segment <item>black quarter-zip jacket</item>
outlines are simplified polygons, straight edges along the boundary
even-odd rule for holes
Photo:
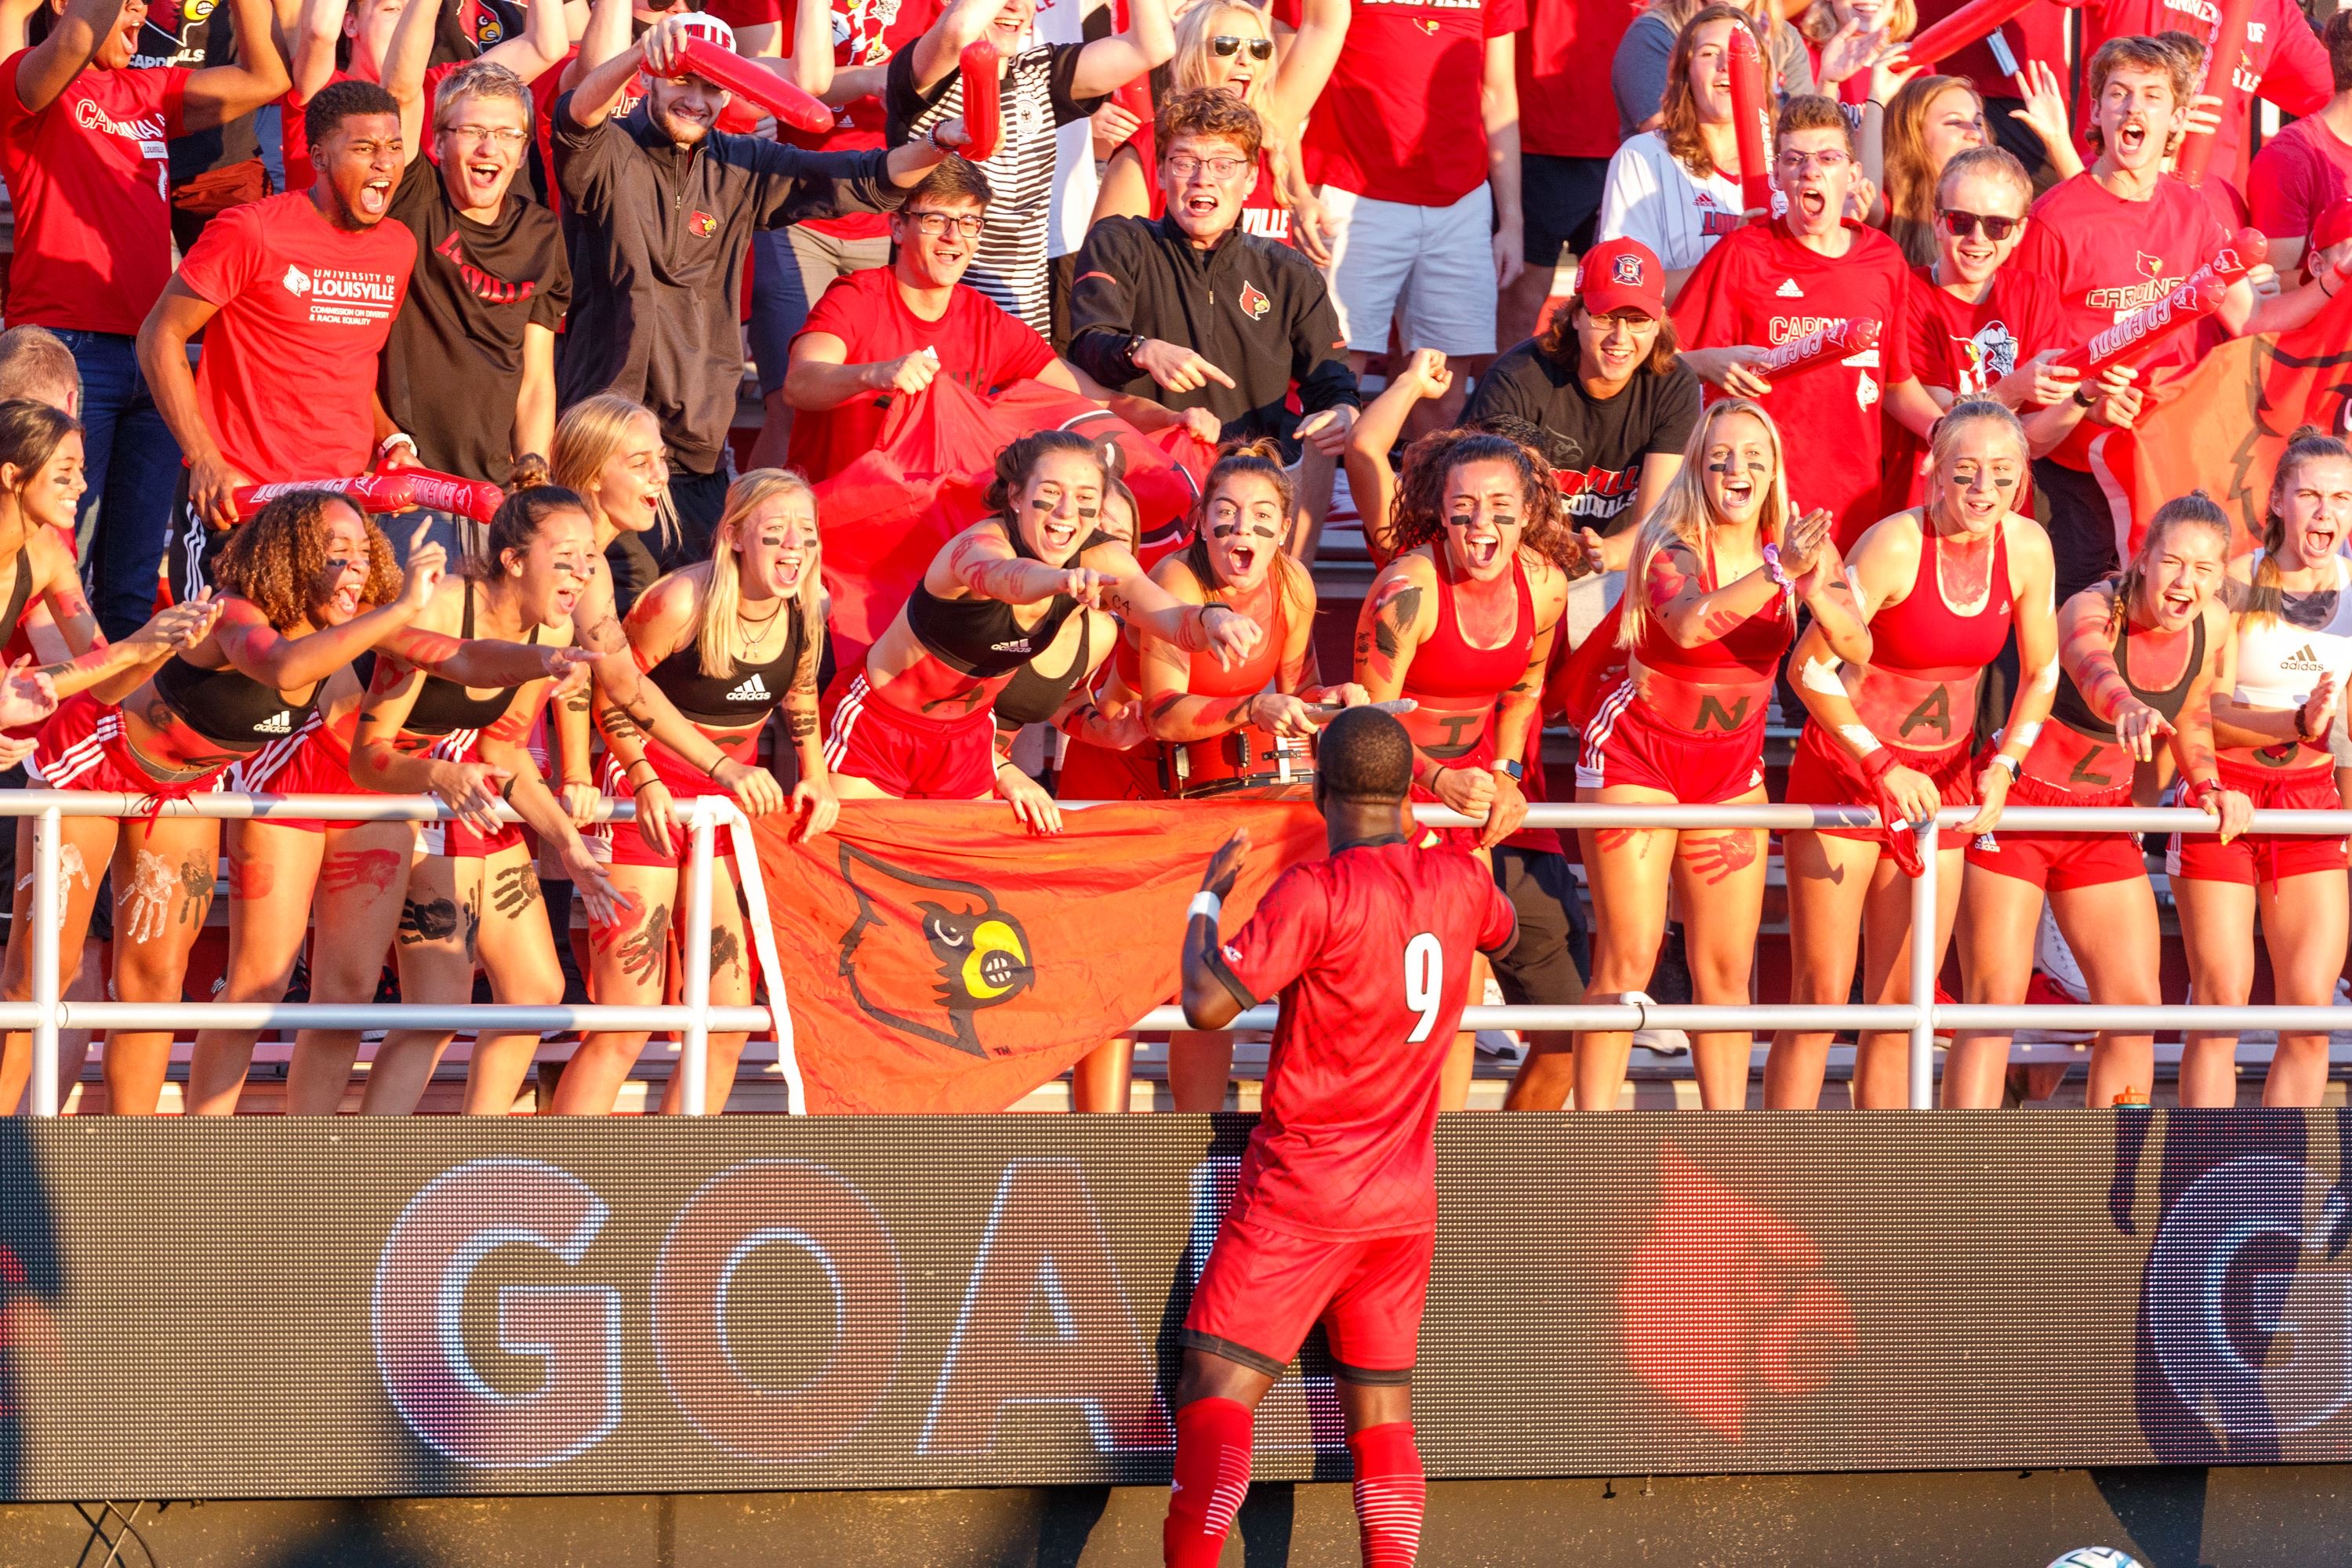
[[[1285,405],[1293,380],[1305,414],[1361,403],[1322,275],[1299,252],[1278,242],[1231,230],[1206,251],[1194,247],[1171,215],[1157,221],[1117,216],[1094,225],[1079,254],[1071,298],[1069,360],[1103,385],[1180,409],[1202,406],[1218,416],[1228,437],[1276,437],[1290,447],[1297,418]],[[1235,381],[1234,389],[1212,381],[1192,393],[1170,393],[1139,370],[1129,357],[1128,343],[1136,335],[1189,346]]]
[[[646,104],[587,129],[572,120],[569,92],[554,106],[551,141],[575,289],[558,365],[558,401],[564,406],[609,390],[640,400],[658,417],[673,464],[698,475],[715,472],[734,413],[742,369],[740,289],[751,233],[807,219],[896,208],[905,195],[888,181],[885,151],[819,153],[751,137],[711,132],[697,148],[680,148],[651,123]]]

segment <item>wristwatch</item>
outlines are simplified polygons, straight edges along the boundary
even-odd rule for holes
[[[1524,767],[1520,762],[1503,759],[1495,759],[1490,764],[1491,771],[1499,773],[1507,774],[1515,781],[1524,781]]]
[[[2074,402],[2079,405],[2086,409],[2093,407],[2095,404],[2097,397],[2084,395],[2090,389],[2089,384],[2085,383],[2077,386],[2072,395]]]
[[[1145,334],[1132,332],[1128,339],[1122,350],[1133,374],[1141,374],[1145,373],[1137,357],[1143,347],[1150,341]]]

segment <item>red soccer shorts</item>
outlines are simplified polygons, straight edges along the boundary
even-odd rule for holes
[[[417,823],[417,846],[421,855],[457,859],[483,859],[529,841],[520,824],[504,824],[493,834],[486,835],[462,820],[453,818]],[[429,753],[441,760],[466,763],[480,762],[477,748],[479,731],[467,731],[434,742]]]
[[[1785,804],[1874,806],[1876,791],[1843,747],[1828,738],[1818,723],[1809,719],[1802,730],[1790,768]],[[1923,752],[1893,748],[1900,764],[1925,773],[1937,786],[1944,806],[1977,805],[1971,743],[1965,741],[1940,752]],[[1826,836],[1857,839],[1881,838],[1880,830],[1865,828],[1827,828],[1817,830]],[[1940,829],[1937,845],[1944,849],[1965,848],[1969,838],[1958,828]]]
[[[127,739],[124,718],[118,707],[101,704],[85,692],[66,699],[39,732],[33,755],[27,761],[28,778],[37,787],[172,798],[221,790],[231,764],[224,763],[218,769],[192,780],[168,784],[156,781],[141,765]]]
[[[992,795],[995,776],[993,717],[987,706],[951,719],[930,719],[908,713],[875,695],[862,674],[855,679],[836,710],[824,754],[831,773],[862,779],[895,799],[980,800]]]
[[[235,765],[225,787],[249,794],[358,795],[373,794],[359,787],[351,778],[349,750],[317,713],[294,735],[270,744]],[[310,832],[355,826],[352,823],[273,817],[262,819],[271,826]]]
[[[1576,771],[1579,788],[1597,790],[1614,785],[1641,787],[1663,793],[1680,804],[1710,805],[1736,801],[1763,786],[1762,749],[1764,724],[1761,717],[1727,734],[1700,736],[1667,728],[1653,720],[1630,679],[1605,699],[1586,729]]]
[[[674,852],[666,856],[652,848],[633,821],[614,821],[597,825],[586,837],[592,854],[607,865],[686,868],[691,855],[691,833],[676,832]],[[710,777],[658,742],[647,739],[644,757],[677,803],[706,795],[729,794]],[[759,730],[738,732],[704,733],[733,761],[755,766]],[[607,753],[600,787],[604,795],[617,801],[634,799],[635,793],[618,759]],[[722,826],[714,833],[714,857],[732,855],[731,830]]]
[[[2027,881],[2049,890],[2063,890],[2145,879],[2147,871],[2137,834],[2068,832],[2012,832],[1999,829],[1979,837],[1965,853],[1968,867]],[[2006,805],[2112,807],[2130,805],[2128,784],[2090,793],[2074,793],[2021,773],[2009,791]]]
[[[1411,1380],[1433,1256],[1434,1231],[1342,1242],[1298,1237],[1244,1219],[1227,1217],[1195,1289],[1180,1340],[1186,1346],[1225,1357],[1271,1376],[1279,1376],[1318,1321],[1324,1324],[1339,1376],[1358,1384],[1402,1384]]]
[[[2167,855],[2168,875],[2176,878],[2252,886],[2275,883],[2295,876],[2328,872],[2342,875],[2352,862],[2344,836],[2246,834],[2224,846],[2211,834],[2172,835]],[[2257,810],[2341,810],[2332,767],[2324,765],[2281,772],[2247,764],[2227,757],[2219,764],[2222,786],[2249,795]]]

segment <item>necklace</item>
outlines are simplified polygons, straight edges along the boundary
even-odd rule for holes
[[[764,618],[755,621],[738,616],[738,623],[744,651],[747,655],[761,651],[771,630],[782,616],[785,605],[783,602],[780,602],[777,608]]]

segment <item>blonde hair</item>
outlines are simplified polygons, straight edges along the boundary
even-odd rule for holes
[[[586,498],[602,511],[600,496],[603,470],[619,452],[633,426],[640,420],[654,421],[656,416],[646,406],[620,394],[607,393],[583,400],[562,413],[549,458],[551,482]],[[666,542],[675,538],[677,528],[674,506],[665,489],[656,506],[656,531]]]
[[[2170,530],[2181,526],[2202,527],[2221,533],[2225,556],[2233,532],[2228,516],[2201,488],[2163,503],[2153,515],[2137,551],[2114,581],[2107,623],[2110,637],[2125,628],[2132,603],[2147,579],[2148,563]]]
[[[1228,15],[1245,15],[1257,22],[1259,31],[1270,41],[1276,39],[1269,10],[1249,0],[1201,0],[1176,22],[1176,49],[1169,67],[1172,89],[1171,95],[1196,89],[1228,91],[1212,78],[1212,39],[1218,35],[1218,23]],[[1288,149],[1301,129],[1296,125],[1277,125],[1272,118],[1273,85],[1282,58],[1278,50],[1255,74],[1240,100],[1259,116],[1262,151],[1278,192],[1286,174]],[[1167,143],[1155,132],[1156,152],[1164,154]]]
[[[1931,167],[1927,135],[1927,119],[1935,101],[1948,90],[1965,90],[1983,111],[1983,97],[1967,77],[1938,75],[1916,78],[1900,88],[1884,111],[1882,142],[1888,233],[1914,266],[1931,265],[1937,257],[1933,226],[1943,172]],[[2002,153],[2015,167],[2031,204],[2032,184],[2014,157]],[[1976,152],[2000,152],[1989,141],[1982,146],[1956,153],[1951,163]]]
[[[719,679],[733,675],[741,644],[740,566],[731,557],[742,526],[759,510],[780,496],[806,495],[814,508],[814,489],[802,474],[793,469],[761,468],[740,477],[729,487],[722,515],[714,530],[708,577],[699,603],[696,638],[701,674]],[[793,611],[803,623],[804,650],[822,647],[821,578],[816,550],[812,546],[808,566],[803,569]]]
[[[1704,458],[1717,423],[1738,413],[1754,416],[1765,428],[1771,451],[1772,470],[1757,525],[1760,538],[1769,541],[1780,539],[1792,517],[1786,479],[1783,441],[1776,424],[1759,404],[1746,398],[1728,397],[1706,408],[1685,445],[1683,465],[1641,526],[1627,569],[1618,646],[1628,649],[1637,647],[1653,617],[1645,583],[1656,554],[1678,543],[1704,555],[1707,533],[1717,524],[1704,482]]]

